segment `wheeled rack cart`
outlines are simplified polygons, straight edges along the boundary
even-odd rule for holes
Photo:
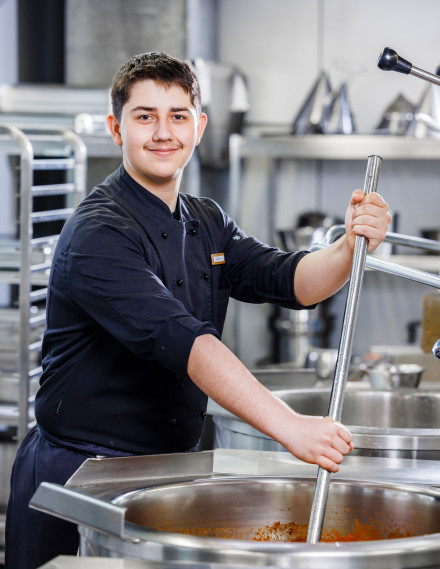
[[[0,546],[4,546],[4,523],[6,506],[9,493],[9,479],[12,463],[17,447],[34,421],[33,402],[41,371],[41,344],[45,323],[45,307],[48,279],[53,253],[61,227],[86,194],[87,149],[81,138],[72,130],[28,130],[0,124],[0,152],[8,155],[14,171],[13,184],[16,196],[16,220],[17,228],[15,237],[0,240],[0,283],[11,288],[11,304],[0,308],[0,497]],[[5,553],[0,547],[0,564]]]

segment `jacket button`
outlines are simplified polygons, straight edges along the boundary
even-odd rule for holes
[[[180,279],[176,281],[176,283],[178,287],[182,287],[183,285],[183,280]]]
[[[206,412],[201,412],[201,413],[200,415],[203,420],[206,418],[207,414]]]
[[[190,230],[190,234],[192,235],[196,235],[198,231],[196,230],[198,229],[193,228]]]
[[[163,239],[167,239],[168,235],[168,233],[164,232],[162,232],[162,237]]]
[[[202,279],[206,281],[210,278],[209,277],[208,272],[207,274],[206,272],[202,274]]]

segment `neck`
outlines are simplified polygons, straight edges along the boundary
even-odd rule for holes
[[[178,195],[182,176],[182,172],[176,177],[169,180],[163,180],[157,181],[153,179],[141,176],[136,172],[132,171],[129,165],[124,162],[125,171],[139,184],[164,202],[169,208],[171,212],[174,212],[176,208]]]
[[[166,188],[162,187],[158,188],[152,188],[148,186],[147,190],[155,195],[165,203],[169,208],[171,212],[174,212],[176,208],[179,190],[179,184],[176,188]]]

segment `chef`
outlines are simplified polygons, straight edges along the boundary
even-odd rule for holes
[[[366,196],[359,189],[352,194],[346,215],[346,235],[329,247],[317,252],[283,252],[246,235],[213,200],[178,193],[183,171],[202,136],[208,119],[202,111],[198,81],[188,65],[163,53],[148,53],[132,57],[115,75],[111,91],[112,113],[107,120],[109,131],[122,152],[122,165],[90,193],[64,226],[57,245],[50,278],[47,311],[47,329],[44,335],[41,385],[35,403],[37,426],[25,437],[14,462],[6,531],[6,568],[31,569],[61,554],[76,554],[79,536],[74,525],[30,509],[27,505],[41,481],[64,484],[87,457],[104,457],[196,451],[204,424],[208,396],[279,443],[298,458],[336,473],[344,456],[353,448],[350,432],[331,418],[306,416],[296,413],[265,389],[220,339],[229,297],[252,303],[268,302],[291,309],[310,308],[337,291],[349,277],[355,238],[357,234],[367,237],[370,252],[383,241],[390,219],[387,203],[376,193]]]

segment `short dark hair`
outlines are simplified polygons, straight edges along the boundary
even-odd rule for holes
[[[140,54],[134,56],[124,64],[114,76],[111,89],[111,97],[112,111],[118,122],[120,121],[123,107],[129,98],[131,86],[136,82],[150,79],[168,85],[178,85],[184,89],[184,91],[190,95],[191,101],[196,109],[198,116],[201,112],[201,98],[199,82],[195,74],[188,64],[163,52],[149,52]]]

